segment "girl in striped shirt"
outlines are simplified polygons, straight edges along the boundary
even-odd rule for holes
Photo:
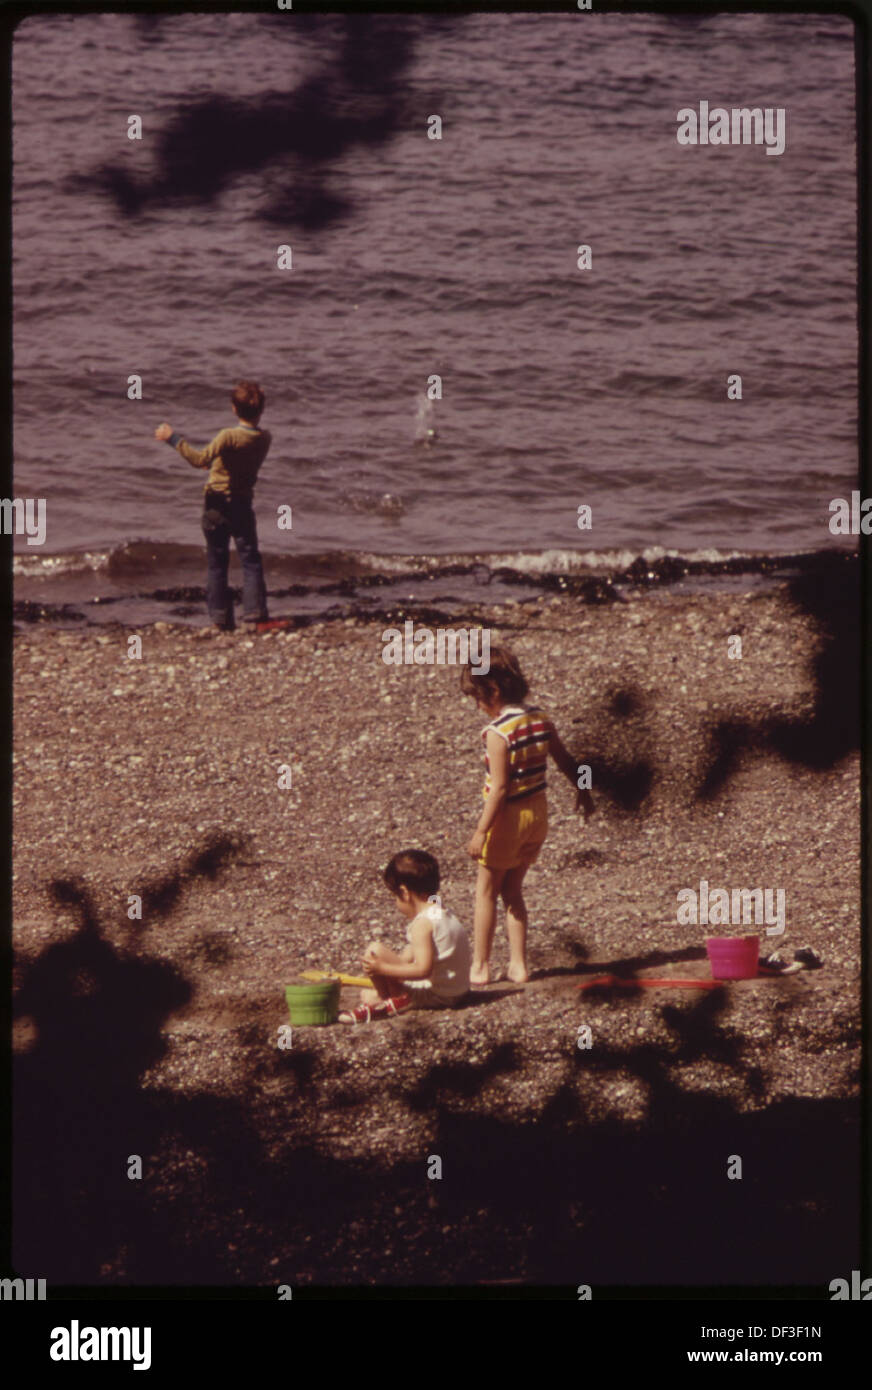
[[[486,773],[483,808],[476,831],[468,844],[468,852],[478,863],[474,923],[474,951],[469,983],[478,985],[489,982],[489,960],[495,929],[498,897],[504,901],[510,954],[507,978],[519,984],[527,981],[526,942],[528,917],[522,891],[523,878],[537,857],[547,834],[546,769],[549,754],[576,789],[576,809],[584,809],[585,819],[594,811],[589,791],[577,789],[577,766],[560,739],[550,719],[539,707],[523,703],[529,689],[516,657],[508,649],[491,647],[486,675],[469,665],[461,671],[461,689],[474,698],[478,707],[491,720],[483,730]]]

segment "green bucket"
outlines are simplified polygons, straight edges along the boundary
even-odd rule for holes
[[[338,1017],[340,994],[340,981],[326,981],[285,986],[285,993],[291,1024],[296,1025],[323,1025],[335,1023]]]

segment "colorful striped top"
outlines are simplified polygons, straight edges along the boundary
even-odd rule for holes
[[[506,706],[495,720],[482,729],[482,737],[486,745],[487,733],[492,730],[505,739],[508,746],[509,777],[506,801],[515,801],[545,790],[548,748],[553,726],[546,714],[538,707]],[[488,757],[485,752],[486,777],[484,791],[485,798],[491,789],[490,767]]]

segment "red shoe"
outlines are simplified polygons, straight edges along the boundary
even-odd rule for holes
[[[376,1007],[377,1013],[379,1017],[386,1016],[390,1016],[406,1012],[412,1007],[412,1000],[411,995],[406,994],[399,996],[392,996]]]
[[[341,1011],[338,1015],[338,1022],[348,1024],[357,1024],[369,1022],[378,1017],[377,1011],[382,1005],[374,1005],[362,1004],[351,1010]]]
[[[362,1004],[353,1009],[341,1012],[338,1016],[338,1021],[342,1023],[356,1024],[365,1023],[382,1019],[404,1012],[411,1008],[412,1002],[410,995],[403,995],[389,998],[373,1005],[367,1004]]]

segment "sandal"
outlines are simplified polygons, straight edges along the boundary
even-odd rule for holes
[[[788,964],[783,958],[780,953],[776,951],[765,957],[758,959],[758,973],[763,975],[780,976],[795,973],[803,967],[795,963]]]

